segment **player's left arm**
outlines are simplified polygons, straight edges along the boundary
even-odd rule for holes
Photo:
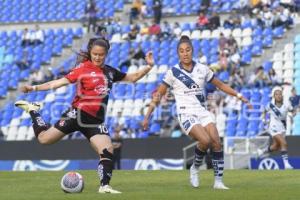
[[[212,78],[211,83],[221,90],[222,91],[232,96],[235,96],[236,97],[246,104],[250,108],[252,108],[252,106],[247,98],[243,97],[241,93],[239,93],[232,88],[228,85],[224,83],[215,77],[213,77],[213,80]]]
[[[154,94],[153,94],[151,103],[150,103],[147,111],[142,124],[143,124],[143,129],[146,130],[148,129],[149,121],[151,115],[156,107],[159,103],[162,97],[166,94],[168,87],[168,86],[164,83],[159,86]]]
[[[144,68],[136,72],[127,74],[126,75],[122,80],[122,81],[129,82],[133,82],[133,83],[139,80],[145,76],[152,68],[154,65],[154,61],[153,54],[151,51],[147,53],[145,59],[147,63],[147,66]]]

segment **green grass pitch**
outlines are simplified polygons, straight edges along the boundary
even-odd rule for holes
[[[280,200],[300,200],[300,171],[294,170],[284,171],[280,170],[274,171],[227,170],[225,173],[224,181],[231,189],[227,191],[217,191],[212,189],[213,179],[213,173],[211,170],[201,171],[200,179],[201,177],[200,188],[196,189],[191,187],[188,180],[188,171],[184,170],[180,171],[124,171],[114,171],[114,175],[111,184],[114,188],[123,192],[122,194],[97,194],[98,184],[98,177],[95,171],[78,171],[83,175],[85,183],[85,188],[83,192],[79,194],[65,194],[60,188],[60,180],[65,171],[53,172],[0,172],[0,200],[30,200],[34,199],[43,200],[57,200],[59,199],[66,200],[70,199],[75,200],[79,199],[84,200],[109,199],[132,200],[136,199],[147,200],[194,200],[198,199],[209,200]]]

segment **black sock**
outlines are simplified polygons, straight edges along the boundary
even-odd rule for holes
[[[100,160],[99,164],[98,165],[98,173],[100,180],[101,186],[108,185],[109,185],[110,180],[112,176],[113,163],[112,160]]]
[[[41,132],[46,130],[49,129],[50,125],[46,123],[38,112],[34,111],[30,111],[29,113],[32,119],[33,123],[33,128],[36,138],[38,138],[38,136]]]
[[[224,164],[224,156],[223,151],[219,151],[221,152],[212,152],[212,161],[214,169],[215,181],[222,181],[223,176]]]
[[[193,163],[196,168],[199,168],[201,165],[203,161],[204,156],[208,153],[206,151],[204,152],[199,149],[196,147],[195,150],[195,155]]]

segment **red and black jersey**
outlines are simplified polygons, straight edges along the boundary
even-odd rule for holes
[[[95,66],[91,61],[87,61],[72,69],[65,77],[72,83],[77,83],[77,88],[76,95],[72,103],[72,106],[81,110],[93,116],[102,121],[104,121],[108,98],[114,82],[120,81],[127,75],[121,72],[116,69],[106,65],[102,68]]]

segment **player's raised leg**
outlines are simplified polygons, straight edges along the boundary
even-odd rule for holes
[[[32,119],[33,125],[33,129],[36,137],[41,144],[52,144],[58,141],[63,137],[65,136],[65,134],[57,129],[53,127],[50,126],[50,124],[47,124],[39,113],[38,111],[42,108],[40,103],[34,103],[22,100],[19,101],[15,102],[15,106],[16,106],[24,110],[28,113],[29,113]]]

